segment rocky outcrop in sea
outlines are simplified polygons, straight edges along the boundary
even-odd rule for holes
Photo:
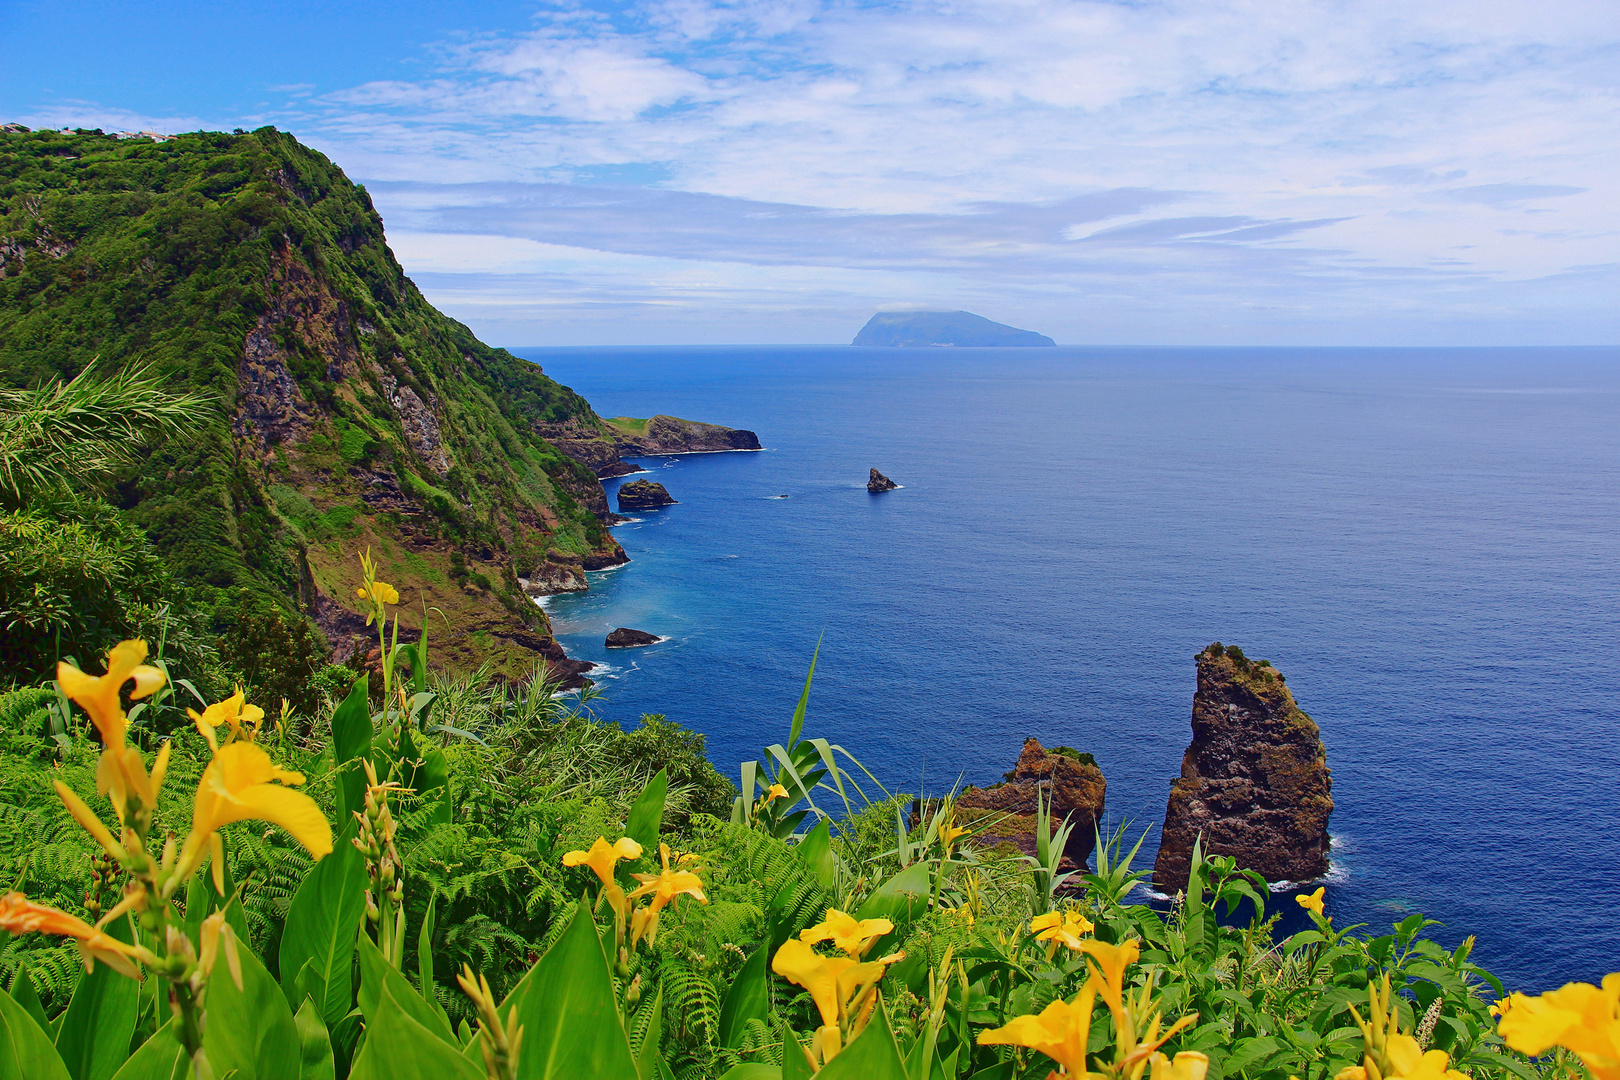
[[[1054,826],[1068,818],[1073,825],[1064,853],[1067,869],[1084,867],[1095,846],[1096,825],[1105,811],[1106,780],[1092,756],[1064,746],[1046,750],[1036,738],[1027,738],[1014,769],[1005,774],[1003,782],[984,788],[968,787],[956,801],[958,825],[975,827],[975,843],[990,846],[1008,844],[1027,855],[1036,854],[1037,797],[1049,799]]]
[[[866,486],[868,491],[872,493],[879,493],[893,490],[899,487],[897,483],[880,472],[875,468],[870,468],[869,479]]]
[[[660,637],[643,631],[624,627],[620,627],[610,632],[605,639],[605,648],[634,648],[652,645],[662,641]]]
[[[627,482],[618,489],[617,496],[620,511],[650,510],[676,504],[676,500],[671,497],[663,485],[652,481],[641,480]]]
[[[1180,779],[1173,780],[1154,875],[1155,886],[1164,891],[1181,891],[1187,884],[1193,840],[1202,834],[1204,852],[1234,857],[1240,867],[1257,871],[1270,882],[1306,882],[1326,873],[1329,859],[1328,820],[1333,807],[1330,774],[1317,726],[1297,705],[1281,674],[1266,661],[1251,661],[1237,648],[1216,643],[1197,655],[1197,683],[1192,716],[1193,739],[1184,756]]]

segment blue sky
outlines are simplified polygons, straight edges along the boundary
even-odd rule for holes
[[[10,0],[0,6],[0,121],[172,131],[277,125],[325,152],[373,193],[395,252],[431,299],[496,344],[846,342],[876,308],[964,308],[1075,344],[1613,344],[1620,339],[1620,22],[1614,1],[1208,0],[1201,2],[690,0],[638,4],[128,3]]]

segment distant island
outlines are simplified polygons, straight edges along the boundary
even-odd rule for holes
[[[1055,341],[1045,335],[995,322],[965,311],[943,312],[913,311],[909,312],[881,312],[874,315],[856,336],[852,344],[856,346],[950,346],[973,347],[996,346],[1055,346]]]

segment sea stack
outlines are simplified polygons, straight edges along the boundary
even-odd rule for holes
[[[869,479],[867,483],[867,490],[872,493],[884,492],[896,489],[899,485],[881,473],[875,468],[870,468]]]
[[[984,845],[1009,844],[1031,857],[1036,854],[1037,795],[1048,800],[1054,827],[1068,818],[1073,826],[1063,856],[1070,869],[1084,867],[1094,848],[1097,824],[1105,811],[1106,780],[1091,754],[1060,746],[1047,751],[1036,738],[1027,738],[1014,769],[1005,774],[1004,781],[986,788],[969,787],[957,798],[958,824],[990,823],[976,828],[976,841]]]
[[[620,627],[610,632],[605,639],[605,648],[629,648],[642,647],[658,643],[661,639],[657,636],[646,632],[630,628]]]
[[[651,481],[641,480],[626,482],[618,489],[617,498],[620,510],[650,510],[676,504],[662,484]]]
[[[1328,869],[1329,844],[1328,823],[1333,806],[1330,775],[1317,726],[1296,704],[1280,673],[1266,661],[1250,661],[1238,647],[1223,647],[1218,641],[1197,655],[1197,683],[1192,716],[1193,739],[1184,756],[1181,777],[1172,782],[1162,839],[1154,870],[1154,885],[1169,893],[1186,888],[1194,839],[1202,834],[1204,852],[1234,857],[1239,867],[1259,872],[1269,882],[1305,882],[1322,876]]]

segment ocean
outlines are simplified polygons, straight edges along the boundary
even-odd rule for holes
[[[614,529],[632,562],[546,604],[569,654],[599,663],[600,714],[627,724],[657,712],[703,732],[723,773],[782,739],[813,652],[822,646],[805,731],[844,745],[893,791],[992,782],[1012,766],[1026,735],[1092,752],[1106,775],[1108,817],[1148,836],[1137,865],[1151,868],[1169,789],[1189,739],[1195,653],[1215,639],[1272,661],[1324,735],[1336,803],[1327,905],[1337,924],[1382,927],[1418,910],[1444,924],[1435,935],[1450,946],[1477,934],[1475,958],[1516,988],[1537,991],[1620,968],[1620,664],[1620,349],[879,349],[778,347],[517,349],[607,415],[673,415],[756,430],[766,450],[641,460],[679,503]],[[619,625],[668,637],[649,649],[606,651],[602,638]],[[863,487],[872,466],[903,486],[875,497]],[[1297,904],[1277,896],[1284,932],[1304,924]]]

